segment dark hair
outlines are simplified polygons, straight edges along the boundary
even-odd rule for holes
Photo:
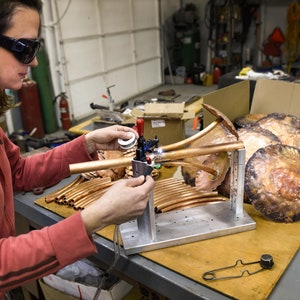
[[[40,14],[42,10],[42,4],[41,0],[0,0],[0,34],[2,34],[10,28],[12,18],[19,7],[23,7],[28,8],[35,10]],[[4,90],[0,90],[0,117],[8,108],[9,110],[9,106],[6,95]]]
[[[37,12],[41,13],[42,9],[42,4],[41,0],[0,0],[0,34],[2,34],[9,28],[11,24],[11,20],[18,7],[25,7],[30,8],[37,11]]]

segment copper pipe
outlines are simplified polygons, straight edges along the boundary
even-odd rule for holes
[[[196,168],[198,171],[199,169],[208,173],[214,176],[217,176],[218,172],[215,170],[206,166],[196,163],[187,162],[178,160],[179,161],[170,161],[163,163],[165,167],[166,166],[187,166],[192,168]]]
[[[205,146],[198,148],[179,150],[167,152],[163,152],[155,157],[154,157],[156,162],[162,162],[181,159],[184,158],[210,154],[214,153],[231,151],[244,148],[244,145],[242,141],[237,141],[235,142],[218,144],[214,145]],[[122,157],[122,158],[97,161],[93,161],[74,164],[69,164],[71,174],[77,173],[81,173],[112,168],[118,167],[127,166],[131,165],[132,157]]]
[[[197,200],[194,200],[188,201],[167,207],[161,210],[157,210],[160,212],[167,212],[173,210],[183,209],[188,208],[200,206],[208,203],[213,202],[226,201],[226,198],[222,197],[207,197],[209,198],[204,198],[200,200],[202,201]]]
[[[81,199],[75,203],[74,202],[73,208],[77,210],[80,209],[82,209],[90,203],[91,203],[99,199],[107,190],[107,188],[105,188],[94,192],[87,196]]]
[[[87,180],[79,185],[77,185],[72,188],[70,188],[64,192],[64,193],[60,199],[56,199],[56,202],[60,204],[66,204],[68,203],[68,199],[71,199],[84,191],[89,189],[94,186],[98,186],[101,183],[102,179],[103,178],[93,178],[95,179]]]
[[[187,192],[183,193],[180,195],[175,199],[174,200],[175,196],[173,193],[165,196],[165,200],[164,198],[163,201],[154,198],[154,205],[158,207],[177,203],[182,201],[182,200],[198,198],[198,199],[208,197],[214,197],[218,196],[218,192],[209,192],[197,193],[194,191],[190,191],[192,192],[185,191]]]
[[[85,208],[87,206],[100,198],[107,190],[105,189],[99,193],[95,193],[91,195],[92,196],[81,200],[80,203],[75,203],[74,208],[76,210],[81,210]]]
[[[224,143],[212,145],[205,146],[197,148],[192,148],[180,150],[173,151],[162,153],[157,157],[155,161],[158,162],[162,162],[171,160],[175,160],[185,158],[198,156],[216,153],[223,152],[227,152],[244,148],[244,144],[240,141],[235,141],[237,142]]]
[[[132,161],[132,157],[123,157],[116,159],[112,159],[92,161],[80,163],[72,164],[69,165],[71,174],[81,173],[94,171],[108,169],[119,167],[125,167],[131,165]]]
[[[106,177],[108,178],[96,178],[89,180],[81,185],[82,186],[77,186],[70,190],[69,193],[65,195],[64,205],[65,204],[69,204],[67,205],[73,206],[75,202],[76,202],[90,194],[96,191],[98,191],[108,186],[112,185],[110,178]]]
[[[217,119],[210,124],[204,129],[200,131],[194,135],[179,142],[160,147],[164,151],[168,151],[178,149],[188,145],[192,142],[202,137],[212,130],[219,124],[223,121],[223,118],[222,117],[218,117]]]
[[[202,201],[206,201],[207,199],[211,199],[217,197],[217,196],[212,197],[211,195],[200,197],[196,194],[189,194],[191,195],[186,194],[188,195],[183,195],[182,197],[175,200],[174,199],[172,195],[172,198],[172,199],[159,204],[157,205],[154,201],[155,205],[155,208],[156,206],[158,210],[162,210],[164,208],[171,206],[175,206],[180,203],[188,200],[192,200],[200,202]],[[169,199],[170,197],[171,195],[169,195]]]
[[[81,193],[77,195],[72,197],[72,199],[70,199],[72,203],[75,203],[83,198],[84,198],[98,191],[100,191],[112,185],[112,182],[109,183],[104,185],[94,186],[89,189],[86,190],[81,192]]]
[[[45,201],[46,203],[50,203],[55,201],[57,197],[60,198],[63,193],[67,190],[79,184],[85,180],[82,176],[78,176],[77,178],[67,185],[56,191],[45,196]]]

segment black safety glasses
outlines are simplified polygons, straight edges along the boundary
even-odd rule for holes
[[[16,39],[2,35],[0,35],[0,47],[2,47],[9,51],[14,55],[17,60],[24,64],[28,64],[32,62],[37,54],[40,47],[40,41],[35,39]]]

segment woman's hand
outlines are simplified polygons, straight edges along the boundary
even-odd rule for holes
[[[138,133],[133,129],[126,126],[116,125],[113,126],[108,127],[101,129],[95,130],[90,132],[85,135],[86,139],[86,143],[88,151],[91,154],[98,150],[119,150],[120,148],[118,142],[118,138],[126,140],[131,139],[132,135],[128,132],[133,132],[138,139]]]
[[[150,194],[154,186],[154,180],[149,176],[146,177],[146,182],[144,176],[140,176],[136,178],[118,180],[101,198],[85,208],[81,213],[83,221],[86,227],[88,234],[91,234],[111,224],[120,224],[136,218],[144,212],[148,202]]]

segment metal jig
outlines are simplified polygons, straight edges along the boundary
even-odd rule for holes
[[[260,259],[259,261],[249,262],[245,263],[240,259],[237,260],[234,265],[223,267],[205,272],[202,276],[203,279],[208,281],[217,280],[240,278],[247,274],[250,276],[262,271],[266,269],[271,269],[274,264],[273,257],[269,254],[263,254]],[[221,277],[217,277],[216,272],[217,272],[237,267],[239,263],[242,265],[250,265],[259,263],[261,267],[261,268],[255,271],[251,272],[248,270],[243,270],[239,275],[225,276]]]

